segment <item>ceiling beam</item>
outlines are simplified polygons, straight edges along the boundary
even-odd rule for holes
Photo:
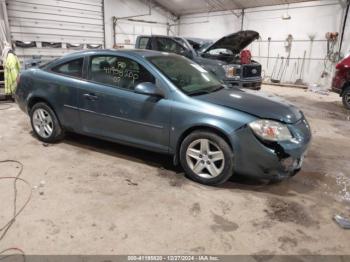
[[[241,9],[245,9],[243,8],[238,4],[234,1],[231,2],[233,2],[235,7],[232,9],[233,8],[228,8],[219,0],[211,0],[216,2],[220,9],[220,11],[229,11],[234,15],[237,17],[240,17],[241,16],[241,12],[239,13],[235,13],[234,10]]]
[[[231,2],[233,2],[235,6],[239,9],[243,9],[246,7],[242,6],[239,2],[238,4],[236,0],[231,0]]]
[[[185,15],[200,13],[204,13],[218,11],[229,11],[238,17],[241,16],[241,10],[251,8],[269,6],[273,6],[290,5],[294,3],[308,2],[317,1],[315,0],[285,0],[265,1],[271,4],[259,4],[259,0],[255,0],[254,2],[245,0],[203,0],[202,6],[200,7],[196,5],[192,5],[193,7],[188,9],[180,8],[178,3],[176,0],[172,5],[164,4],[165,0],[150,0],[154,5],[159,7],[162,10],[172,15],[173,17],[178,19],[180,16]],[[337,1],[345,3],[350,0],[339,0]],[[195,7],[197,6],[197,10]]]
[[[170,10],[158,1],[156,0],[151,0],[151,1],[154,5],[158,7],[164,11],[167,12],[173,16],[174,18],[179,19],[180,14],[178,14]]]

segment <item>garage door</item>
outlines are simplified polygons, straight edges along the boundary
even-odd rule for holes
[[[7,7],[12,41],[16,43],[16,51],[19,56],[23,58],[31,58],[32,56],[55,57],[60,56],[66,53],[79,49],[103,47],[104,45],[103,0],[8,0]]]

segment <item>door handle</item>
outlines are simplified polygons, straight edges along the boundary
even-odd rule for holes
[[[93,101],[98,100],[98,96],[94,95],[96,94],[91,93],[88,93],[83,95],[86,99]]]

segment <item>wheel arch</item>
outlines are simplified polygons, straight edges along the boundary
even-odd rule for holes
[[[46,99],[44,97],[38,96],[33,96],[28,99],[27,108],[28,114],[30,115],[30,119],[33,129],[33,130],[40,141],[42,141],[46,143],[53,143],[63,139],[65,133],[65,129],[61,124],[61,122],[54,108],[50,102]],[[52,122],[52,130],[48,137],[44,137],[37,133],[37,132],[34,128],[33,118],[32,117],[31,112],[35,106],[36,105],[41,103],[41,105],[37,108],[41,108],[44,107],[44,110],[49,114],[51,114]]]
[[[342,90],[340,95],[342,98],[346,90],[350,90],[350,82],[348,81],[346,82],[345,82],[342,88]]]
[[[34,105],[41,102],[45,103],[53,110],[56,115],[57,117],[57,115],[54,108],[50,102],[45,98],[40,96],[33,96],[29,98],[27,104],[27,111],[29,115],[30,113],[30,112]]]
[[[202,124],[200,125],[196,125],[189,128],[183,131],[179,137],[179,139],[177,140],[173,161],[176,166],[179,162],[179,158],[180,148],[183,141],[189,134],[195,131],[199,130],[212,132],[216,134],[225,140],[228,144],[232,150],[234,150],[233,145],[227,133],[221,129],[215,126],[213,126],[206,124]]]
[[[30,112],[33,106],[36,104],[41,102],[47,104],[51,109],[55,115],[61,125],[62,125],[62,122],[53,105],[49,100],[42,96],[33,96],[28,98],[27,107],[27,111],[29,116],[30,114]]]

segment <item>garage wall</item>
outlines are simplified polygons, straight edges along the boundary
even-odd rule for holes
[[[223,36],[240,30],[241,28],[241,17],[237,17],[237,16],[228,11],[218,12],[205,13],[190,15],[181,16],[179,26],[179,35],[187,37],[195,37],[213,39],[217,39]],[[235,13],[239,14],[241,10],[236,10]]]
[[[168,31],[167,23],[174,24],[174,17],[168,12],[152,3],[151,14],[149,8],[149,1],[135,0],[104,0],[105,10],[105,26],[106,48],[112,48],[114,43],[113,38],[113,22],[112,17],[114,16],[118,18],[136,16],[131,19],[143,20],[157,23],[152,23],[129,21],[125,19],[117,20],[116,31],[116,43],[119,48],[134,48],[136,37],[141,34],[154,34],[167,35]],[[169,35],[178,34],[176,26],[172,26],[169,31]]]
[[[104,45],[102,0],[67,0],[63,1],[49,0],[11,0],[6,2],[12,41],[21,41],[25,42],[32,41],[36,42],[37,47],[31,48],[23,48],[17,47],[16,51],[19,56],[23,58],[28,58],[34,55],[40,55],[46,57],[52,57],[59,56],[75,50],[67,48],[67,44],[83,44],[82,48],[87,48],[87,45]],[[62,43],[62,48],[57,48],[43,47],[42,42],[49,42]]]
[[[262,38],[260,41],[256,41],[249,47],[255,59],[262,63],[265,76],[271,76],[273,70],[273,66],[278,55],[288,57],[284,45],[285,40],[290,33],[293,37],[292,47],[289,64],[284,73],[282,81],[287,82],[294,82],[300,75],[291,71],[300,71],[302,58],[305,50],[306,52],[306,60],[302,77],[305,82],[329,85],[333,66],[330,62],[326,62],[326,70],[330,76],[321,79],[321,75],[324,70],[325,58],[327,51],[327,43],[325,37],[326,32],[340,32],[344,10],[339,0],[324,0],[294,4],[290,4],[288,13],[291,15],[291,20],[281,20],[282,15],[286,13],[287,5],[270,6],[266,7],[246,9],[244,19],[243,28],[255,30],[259,32]],[[179,34],[185,36],[190,36],[216,39],[230,33],[240,30],[241,26],[241,19],[228,12],[218,12],[207,14],[198,14],[185,16],[181,17],[180,22]],[[268,37],[271,37],[269,67],[267,64]],[[315,35],[315,40],[311,43],[309,35]],[[299,57],[299,70],[294,70],[298,63]],[[279,59],[276,72],[279,68],[281,63]]]
[[[344,33],[343,43],[342,48],[342,53],[345,54],[350,54],[350,10],[349,8],[347,20],[346,23],[346,25]]]
[[[4,46],[3,40],[4,41],[10,42],[10,33],[9,29],[7,13],[7,9],[6,5],[5,0],[0,0],[0,40],[1,38],[0,45],[0,49],[2,52],[2,49]]]
[[[342,23],[343,12],[343,8],[338,1],[330,1],[324,0],[313,2],[291,5],[288,12],[291,16],[291,20],[282,20],[281,16],[287,11],[278,9],[281,7],[265,8],[259,8],[247,10],[244,22],[244,28],[257,30],[260,34],[262,39],[254,43],[250,47],[257,60],[261,62],[265,71],[265,76],[271,76],[274,64],[278,55],[285,57],[289,56],[284,47],[285,40],[289,34],[292,34],[293,39],[289,65],[285,70],[282,79],[283,82],[293,82],[300,77],[307,83],[318,83],[324,85],[329,85],[334,66],[330,61],[325,60],[327,53],[327,42],[325,36],[326,32],[340,32]],[[267,64],[268,37],[271,37],[270,51],[269,68]],[[300,74],[301,65],[304,52],[306,52],[306,59],[304,65],[304,71]],[[328,77],[320,77],[325,70],[328,74]],[[275,72],[280,68],[281,61],[278,62]],[[315,36],[314,41],[310,41],[310,36]],[[338,51],[338,46],[337,44],[334,51]]]

